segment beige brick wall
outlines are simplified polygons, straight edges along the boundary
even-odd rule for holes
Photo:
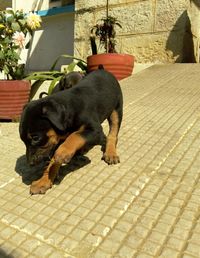
[[[142,63],[152,62],[157,63],[177,62],[190,61],[190,54],[191,40],[190,35],[186,32],[189,22],[186,11],[190,0],[109,0],[109,14],[118,18],[123,28],[117,28],[117,51],[135,55],[137,62]],[[75,2],[76,13],[75,20],[75,55],[84,58],[91,54],[89,39],[90,29],[100,18],[105,17],[106,11],[105,5],[106,0],[80,0]],[[186,60],[185,53],[189,54]]]

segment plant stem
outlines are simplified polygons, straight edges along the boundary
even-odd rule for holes
[[[109,12],[108,8],[109,4],[109,0],[107,0],[106,3],[106,19],[108,22],[108,12]],[[108,31],[106,34],[106,53],[108,53]]]
[[[107,0],[106,7],[106,19],[108,19],[108,12],[109,12],[108,8],[109,4],[109,0]]]

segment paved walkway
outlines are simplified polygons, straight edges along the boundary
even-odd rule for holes
[[[24,155],[25,149],[18,135],[18,124],[6,123],[0,123],[0,150],[1,154],[0,195],[0,257],[38,258],[42,257],[61,258],[65,257],[88,258],[129,258],[133,257],[142,258],[158,257],[175,258],[200,258],[200,65],[177,64],[177,65],[154,66],[127,79],[121,83],[124,96],[124,118],[119,138],[118,149],[121,160],[119,165],[108,166],[101,159],[100,147],[96,147],[87,154],[88,158],[76,159],[68,166],[62,168],[60,180],[44,195],[29,196],[30,177],[33,173],[26,164]]]

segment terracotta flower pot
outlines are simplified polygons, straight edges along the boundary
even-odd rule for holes
[[[90,72],[94,70],[98,69],[99,64],[102,64],[104,67],[104,69],[110,72],[119,80],[120,80],[127,77],[131,75],[133,70],[134,64],[134,56],[127,54],[110,53],[106,53],[104,54],[100,54],[88,56],[87,61],[87,65],[89,73]]]
[[[23,107],[29,100],[30,91],[31,85],[29,81],[17,80],[0,80],[0,119],[12,120],[16,120],[19,119],[23,109]]]

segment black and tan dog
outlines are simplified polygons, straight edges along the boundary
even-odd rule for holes
[[[45,169],[42,177],[38,180],[33,182],[29,193],[34,194],[45,193],[52,185],[62,163],[68,163],[76,152],[88,146],[93,146],[101,143],[104,136],[103,130],[101,124],[106,118],[109,123],[109,131],[103,156],[103,160],[109,164],[115,164],[119,162],[119,158],[116,152],[116,147],[119,130],[122,118],[122,104],[123,106],[122,94],[119,83],[112,74],[104,70],[100,69],[89,74],[76,85],[69,89],[56,93],[44,98],[30,102],[25,108],[22,115],[20,125],[20,136],[26,146],[26,154],[28,162],[32,165],[39,163],[46,159],[49,161],[48,165]]]
[[[52,94],[57,93],[57,92],[65,90],[70,88],[77,84],[78,82],[84,78],[84,74],[82,73],[73,71],[63,75],[58,83],[53,89],[51,93]],[[42,98],[44,96],[48,96],[48,93],[46,92],[41,92],[39,96],[39,98]],[[103,69],[102,67],[101,69]]]

